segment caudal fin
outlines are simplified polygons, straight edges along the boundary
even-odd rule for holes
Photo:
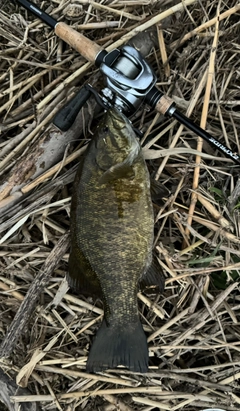
[[[116,368],[119,365],[125,366],[130,370],[134,372],[146,373],[148,370],[148,348],[146,338],[140,320],[136,323],[132,324],[128,324],[121,328],[111,326],[107,326],[105,320],[98,331],[90,351],[86,368],[87,372],[98,372],[103,370]]]

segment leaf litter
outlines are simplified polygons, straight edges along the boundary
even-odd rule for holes
[[[145,410],[177,410],[192,411],[214,408],[235,411],[239,410],[240,347],[239,306],[240,238],[239,210],[240,184],[238,167],[184,127],[142,106],[132,118],[133,126],[143,131],[143,148],[150,173],[170,190],[169,197],[155,203],[155,245],[160,269],[164,272],[166,283],[164,294],[159,296],[153,289],[139,295],[139,312],[149,342],[150,364],[147,375],[132,373],[122,368],[94,375],[84,372],[90,344],[103,316],[101,302],[76,294],[69,289],[64,278],[67,270],[69,215],[72,184],[78,160],[102,114],[91,99],[80,113],[70,131],[61,134],[51,123],[55,114],[86,82],[101,90],[105,83],[97,69],[58,39],[48,27],[16,4],[3,1],[0,13],[0,96],[1,100],[0,117],[0,228],[2,241],[0,251],[0,310],[1,368],[10,380],[29,390],[11,396],[14,402],[23,406],[36,403],[42,410],[118,410],[122,411]],[[157,85],[166,94],[172,97],[180,110],[206,129],[216,139],[240,153],[238,136],[240,128],[239,67],[240,6],[238,2],[188,0],[184,2],[147,0],[137,1],[44,1],[35,3],[56,18],[66,22],[108,50],[129,42],[142,52],[157,74]]]

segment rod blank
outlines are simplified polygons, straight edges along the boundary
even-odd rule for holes
[[[209,143],[220,151],[227,157],[234,161],[236,164],[240,165],[240,157],[237,153],[233,153],[231,149],[228,148],[212,137],[207,131],[203,129],[193,122],[187,117],[176,109],[175,109],[171,115],[173,117],[179,121],[182,124]]]
[[[34,4],[27,0],[17,0],[18,3],[31,12],[48,25],[52,28],[54,29],[57,23],[57,20],[53,18],[49,15],[39,8]]]

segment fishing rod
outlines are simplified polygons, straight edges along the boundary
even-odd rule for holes
[[[138,109],[143,102],[147,104],[165,116],[172,117],[216,148],[240,166],[240,156],[214,138],[206,131],[192,121],[177,109],[173,100],[164,94],[155,86],[157,79],[155,74],[141,54],[133,46],[124,46],[120,49],[115,49],[108,52],[92,41],[63,22],[59,22],[28,0],[10,0],[14,3],[18,3],[36,16],[53,29],[56,35],[77,51],[85,58],[96,65],[105,76],[106,80],[106,86],[102,91],[102,104],[106,107],[113,106],[127,115],[130,115]],[[54,120],[54,124],[62,130],[66,131],[71,125],[80,109],[89,97],[92,91],[96,97],[96,91],[90,86],[86,87],[80,90],[80,94],[75,96],[71,102],[60,111]]]

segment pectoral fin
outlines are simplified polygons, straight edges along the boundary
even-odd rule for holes
[[[143,274],[142,278],[141,278],[139,283],[141,291],[149,287],[156,286],[159,288],[159,292],[161,293],[164,291],[164,287],[165,279],[160,265],[159,264],[155,255],[154,254],[152,260],[151,264],[145,274]]]
[[[103,174],[100,179],[100,183],[102,184],[110,182],[123,178],[134,178],[135,174],[132,166],[124,163],[124,162],[120,164],[118,164],[112,167]]]
[[[69,259],[69,272],[67,275],[67,279],[70,287],[74,289],[78,292],[88,296],[93,296],[96,298],[102,298],[102,292],[101,288],[100,283],[96,274],[92,269],[90,264],[81,251],[81,250],[74,248],[71,251]]]

